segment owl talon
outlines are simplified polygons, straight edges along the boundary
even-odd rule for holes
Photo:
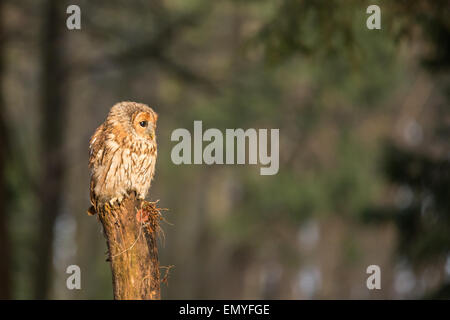
[[[113,197],[115,198],[111,198],[109,201],[109,205],[111,206],[120,205],[121,201],[122,203],[123,197]]]
[[[114,206],[117,200],[117,198],[113,198],[109,200],[109,204],[111,207]]]

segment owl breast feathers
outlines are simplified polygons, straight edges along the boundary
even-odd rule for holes
[[[120,102],[112,107],[104,123],[97,128],[90,140],[90,148],[89,167],[91,171],[90,190],[91,207],[87,210],[89,214],[96,214],[100,206],[108,202],[112,205],[116,202],[120,203],[127,194],[134,191],[139,199],[145,199],[154,175],[157,152],[157,147],[155,134],[157,115],[148,105],[132,102]]]

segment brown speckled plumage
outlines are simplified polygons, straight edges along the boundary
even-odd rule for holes
[[[97,128],[90,140],[90,148],[89,167],[91,171],[90,194],[91,206],[87,213],[92,214],[97,213],[99,206],[107,202],[111,204],[122,201],[124,196],[131,192],[136,192],[138,198],[145,199],[154,175],[157,152],[157,147],[155,134],[157,115],[151,108],[144,104],[133,102],[120,102],[112,107],[104,123]]]

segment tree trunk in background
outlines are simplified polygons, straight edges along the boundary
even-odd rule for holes
[[[5,176],[5,163],[8,143],[6,125],[3,113],[4,112],[3,81],[3,61],[4,37],[3,26],[1,25],[3,12],[3,1],[0,0],[0,299],[11,299],[10,272],[10,253],[8,232],[7,223],[6,203],[5,194],[6,190],[5,183],[6,185]]]
[[[107,241],[112,273],[114,297],[117,300],[151,300],[160,299],[160,276],[157,243],[157,237],[159,230],[160,214],[154,203],[137,200],[134,195],[124,199],[119,207],[107,207],[101,210],[99,216]],[[136,217],[143,217],[140,223]]]
[[[40,183],[39,199],[41,203],[39,210],[39,217],[40,223],[37,241],[37,262],[35,278],[35,286],[34,299],[48,299],[52,275],[52,266],[54,230],[55,221],[61,210],[64,169],[63,137],[66,125],[66,103],[63,98],[64,82],[64,76],[61,71],[63,66],[62,59],[62,45],[60,41],[59,33],[66,27],[64,19],[65,9],[55,0],[49,0],[45,3],[41,47],[41,108],[42,120],[41,124],[42,140],[42,153],[40,159],[43,170]]]

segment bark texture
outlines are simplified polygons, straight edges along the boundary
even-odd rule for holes
[[[114,206],[106,205],[99,213],[99,219],[103,226],[107,242],[112,273],[114,297],[117,300],[148,300],[160,299],[160,278],[157,241],[159,227],[160,213],[154,203],[138,200],[135,195],[131,195],[122,201],[120,205]]]

